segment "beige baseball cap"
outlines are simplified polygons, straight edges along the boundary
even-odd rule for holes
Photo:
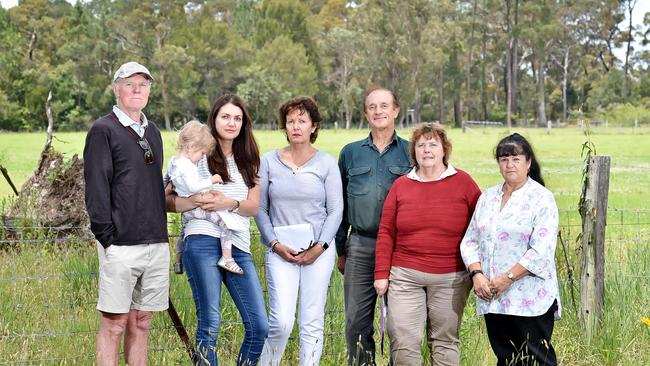
[[[127,78],[135,74],[142,74],[146,77],[152,81],[154,80],[151,74],[147,68],[136,62],[133,61],[122,64],[119,68],[114,75],[113,82],[120,78]]]

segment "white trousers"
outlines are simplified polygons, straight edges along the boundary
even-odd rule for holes
[[[321,355],[323,347],[324,313],[328,287],[334,264],[335,256],[335,249],[333,244],[311,265],[303,266],[287,262],[281,257],[267,249],[266,256],[266,273],[268,288],[270,308],[269,321],[269,332],[261,356],[261,365],[266,366],[270,365],[275,366],[279,365],[294,324],[297,302],[299,297],[298,319],[300,338],[300,366],[306,366],[319,365]]]

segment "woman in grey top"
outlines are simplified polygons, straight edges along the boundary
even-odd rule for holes
[[[316,139],[321,118],[316,102],[308,97],[299,97],[285,102],[278,111],[279,124],[286,134],[289,145],[266,154],[262,158],[260,168],[260,209],[255,219],[261,234],[261,239],[268,247],[266,254],[266,267],[270,307],[269,332],[262,354],[261,365],[279,365],[288,339],[292,331],[298,297],[300,302],[298,318],[300,330],[300,365],[318,365],[323,346],[324,312],[328,286],[334,263],[334,237],[343,215],[343,201],[340,175],[336,161],[333,157],[311,146]]]

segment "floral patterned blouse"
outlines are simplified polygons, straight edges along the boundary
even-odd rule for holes
[[[461,255],[466,266],[479,261],[482,270],[489,280],[500,274],[507,273],[517,262],[528,270],[531,274],[516,281],[501,296],[490,301],[484,301],[477,297],[477,314],[482,315],[487,313],[504,314],[520,316],[538,316],[544,314],[557,299],[558,307],[554,317],[559,320],[561,313],[559,290],[555,262],[555,252],[558,229],[558,211],[552,192],[530,178],[525,185],[512,193],[510,198],[501,210],[500,206],[503,195],[503,184],[490,188],[481,195],[470,223],[461,244]]]

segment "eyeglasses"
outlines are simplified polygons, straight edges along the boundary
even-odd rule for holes
[[[144,153],[144,158],[145,164],[149,165],[153,164],[154,160],[154,155],[150,145],[146,138],[143,137],[139,139],[138,138],[137,142],[139,146],[143,149]]]

